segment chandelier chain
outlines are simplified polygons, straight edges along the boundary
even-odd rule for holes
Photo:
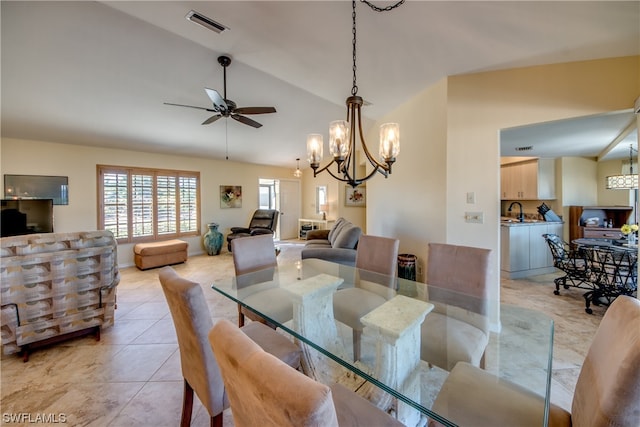
[[[356,73],[357,68],[356,63],[356,1],[354,0],[352,2],[352,52],[353,67],[352,65],[353,79],[353,83],[351,93],[353,96],[357,95],[358,87],[357,88]]]
[[[358,90],[356,72],[357,71],[356,58],[356,52],[357,54],[356,46],[357,36],[356,25],[356,0],[352,0],[352,56],[353,64],[352,68],[353,76],[353,81],[351,94],[356,97]],[[387,6],[382,8],[373,4],[367,0],[359,0],[368,6],[373,10],[377,12],[385,12],[390,11],[402,5],[406,0],[401,0],[392,5]]]
[[[406,0],[401,0],[394,4],[383,8],[377,6],[366,0],[359,0],[363,3],[367,5],[373,10],[377,12],[384,12],[392,10],[398,7],[403,4]]]

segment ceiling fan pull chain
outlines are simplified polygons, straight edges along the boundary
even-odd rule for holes
[[[228,154],[228,120],[225,120],[225,145],[226,143],[225,152],[225,159],[227,160],[229,159]]]

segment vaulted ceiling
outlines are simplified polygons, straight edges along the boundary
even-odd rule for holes
[[[113,2],[1,1],[2,38],[1,87],[2,136],[217,158],[295,168],[295,157],[305,158],[305,139],[308,132],[327,133],[328,122],[345,116],[344,102],[352,86],[351,44],[351,1],[117,1]],[[359,1],[357,5],[358,94],[371,103],[363,111],[370,123],[445,76],[515,67],[640,54],[640,2],[622,1],[495,1],[409,1],[392,11],[378,14]],[[275,106],[277,113],[250,117],[264,124],[258,130],[229,119],[202,126],[210,112],[169,106],[163,102],[212,107],[204,87],[222,90],[222,69],[215,58],[226,53],[234,59],[227,71],[227,96],[240,106]],[[230,28],[220,35],[184,19],[193,9]],[[391,2],[373,2],[384,7]]]

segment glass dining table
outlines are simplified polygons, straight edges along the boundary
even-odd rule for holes
[[[285,332],[291,334],[301,346],[303,353],[302,369],[305,374],[323,383],[339,382],[355,391],[409,426],[425,425],[430,418],[446,426],[455,426],[455,423],[432,410],[432,405],[449,372],[421,359],[421,326],[427,315],[434,313],[454,316],[463,312],[478,312],[477,307],[487,306],[475,297],[413,281],[384,275],[318,259],[305,259],[300,261],[213,282],[212,289],[233,301],[254,311]],[[501,381],[505,380],[519,385],[538,395],[542,402],[538,420],[527,420],[541,426],[547,425],[549,407],[554,324],[551,318],[538,311],[499,303],[499,320],[492,321],[489,342],[484,355],[484,369]],[[364,326],[360,344],[360,357],[354,362],[352,329],[334,318],[334,298],[341,298],[341,292],[355,287],[382,296],[384,302],[359,318]],[[455,328],[446,324],[442,333],[454,340]]]

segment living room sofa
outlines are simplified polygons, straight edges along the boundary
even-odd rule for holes
[[[0,238],[1,341],[3,354],[10,354],[22,351],[26,362],[31,348],[79,335],[94,333],[99,340],[100,328],[113,325],[116,299],[116,287],[120,279],[117,263],[117,245],[112,233],[107,231],[92,231],[86,232],[35,234]]]
[[[338,218],[331,230],[312,230],[307,233],[307,241],[301,253],[302,259],[313,258],[317,258],[346,265],[355,266],[356,252],[358,242],[362,232],[361,228],[355,225],[343,218]]]

